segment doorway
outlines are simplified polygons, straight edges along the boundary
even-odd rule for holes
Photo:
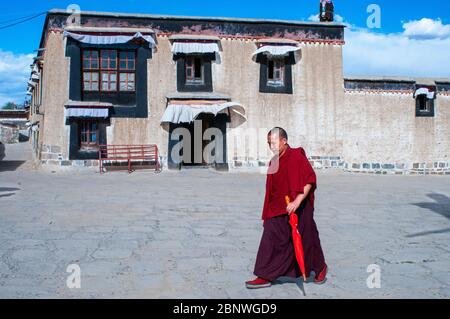
[[[196,167],[213,167],[219,170],[228,170],[226,151],[226,124],[229,120],[228,114],[220,114],[216,115],[207,113],[201,113],[194,122],[188,123],[170,124],[169,137],[168,160],[169,169],[180,169],[183,167],[189,168]]]

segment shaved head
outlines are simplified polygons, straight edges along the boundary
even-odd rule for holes
[[[274,128],[268,132],[268,135],[275,135],[275,134],[281,138],[281,139],[286,138],[284,139],[288,140],[288,136],[287,132],[282,128],[280,127],[276,127]]]

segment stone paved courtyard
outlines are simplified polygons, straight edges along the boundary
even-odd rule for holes
[[[93,169],[57,171],[47,169],[35,170],[27,161],[11,162],[6,158],[0,165],[0,298],[283,298],[417,298],[450,298],[450,178],[443,176],[395,176],[355,175],[338,171],[318,171],[316,219],[330,272],[328,282],[322,286],[281,278],[278,284],[268,289],[250,291],[245,288],[244,281],[251,278],[257,250],[262,231],[261,214],[265,177],[257,173],[222,173],[201,169],[155,174],[151,171],[139,171],[130,175],[125,172],[114,172],[101,176]],[[81,289],[70,289],[66,287],[67,267],[77,263],[81,269]],[[369,264],[378,264],[381,270],[381,288],[369,289],[366,284]]]

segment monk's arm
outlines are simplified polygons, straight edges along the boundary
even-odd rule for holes
[[[300,206],[300,205],[303,201],[308,195],[312,187],[312,185],[310,184],[306,184],[308,185],[305,185],[303,194],[299,194],[296,198],[295,201],[298,206]]]
[[[310,184],[306,184],[308,185],[305,185],[303,194],[299,194],[295,199],[294,201],[290,203],[287,207],[287,211],[289,214],[297,210],[300,206],[302,202],[308,195],[312,187],[312,185]]]

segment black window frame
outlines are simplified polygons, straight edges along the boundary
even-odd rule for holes
[[[430,99],[426,95],[422,94],[415,97],[416,107],[416,111],[415,113],[416,117],[434,117],[435,115],[435,107],[436,91],[432,90],[434,93],[434,98]],[[425,108],[426,106],[427,110],[422,110],[422,106],[425,102],[426,103]],[[422,87],[416,87],[416,90],[420,88]]]
[[[106,128],[110,125],[110,119],[96,119],[76,118],[72,118],[66,121],[70,128],[69,158],[69,160],[93,160],[98,159],[98,151],[94,148],[88,149],[84,149],[81,144],[81,135],[82,123],[88,121],[95,121],[97,124],[97,139],[98,145],[103,145],[107,144],[107,132]]]
[[[85,47],[81,49],[81,69],[82,76],[81,81],[82,97],[82,101],[90,101],[107,102],[115,104],[130,106],[136,104],[136,87],[137,83],[136,78],[137,69],[136,71],[137,51],[129,48],[111,48]],[[84,77],[85,73],[98,74],[97,84],[99,88],[96,90],[86,90],[84,86]],[[122,73],[129,74],[134,74],[134,90],[121,90],[120,87],[121,82],[120,77]],[[134,55],[134,69],[121,69],[120,60],[121,53],[130,53],[131,51]],[[92,52],[97,52],[98,61],[97,62],[97,68],[85,68],[84,61],[84,54],[89,51]],[[115,67],[111,68],[109,62],[106,68],[103,66],[104,59],[102,54],[107,51],[115,51]],[[103,79],[104,74],[115,75],[115,87],[106,90],[102,87],[104,83]],[[108,83],[112,82],[114,81],[108,81]]]
[[[81,151],[98,151],[100,145],[99,140],[99,136],[100,128],[99,130],[100,123],[98,119],[90,118],[92,119],[87,119],[79,120],[79,147]],[[96,137],[95,142],[92,141],[92,136],[94,133]],[[86,136],[86,141],[83,141],[83,131]],[[95,125],[95,129],[92,127]]]
[[[69,93],[69,100],[77,101],[108,102],[114,104],[110,112],[110,117],[115,118],[148,118],[148,60],[152,58],[152,50],[147,43],[133,43],[109,45],[97,45],[81,43],[71,38],[67,38],[66,51],[66,56],[70,58]],[[135,92],[119,91],[115,92],[105,99],[100,99],[99,95],[95,93],[90,96],[83,95],[82,49],[107,49],[128,51],[135,50],[136,54],[135,69],[136,69],[135,78]],[[116,82],[120,83],[120,74]],[[121,93],[119,97],[117,93]]]
[[[177,92],[213,92],[212,73],[212,63],[216,58],[215,53],[205,53],[203,54],[175,54],[173,58],[177,65]],[[201,58],[203,82],[193,82],[189,83],[186,76],[186,60],[189,59]]]
[[[288,94],[293,94],[292,75],[292,65],[295,64],[295,57],[294,52],[290,52],[287,56],[281,58],[284,63],[284,76],[283,85],[272,85],[269,81],[268,73],[269,71],[269,61],[277,60],[280,58],[270,58],[264,53],[258,54],[256,58],[256,62],[260,64],[260,79],[259,92],[262,93]]]

